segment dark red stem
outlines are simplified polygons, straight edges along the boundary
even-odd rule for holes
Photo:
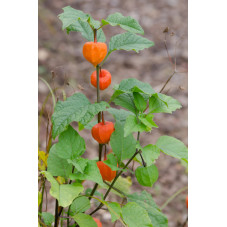
[[[96,38],[97,34],[97,29],[94,29],[94,41],[96,44],[97,40],[97,36]]]
[[[102,110],[102,122],[105,126],[104,114]]]

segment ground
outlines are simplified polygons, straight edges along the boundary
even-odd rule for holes
[[[110,87],[101,93],[101,100],[108,101],[112,93],[113,85],[119,83],[122,79],[129,78],[136,78],[151,85],[156,91],[160,90],[173,71],[164,43],[165,35],[162,31],[168,26],[169,31],[166,37],[169,54],[176,63],[178,73],[176,73],[166,87],[164,91],[181,102],[182,108],[171,115],[167,114],[155,114],[155,120],[159,127],[146,134],[141,134],[141,144],[144,145],[155,142],[159,136],[164,135],[173,136],[181,140],[187,145],[188,108],[187,67],[188,62],[187,51],[187,0],[126,0],[122,1],[118,0],[109,0],[105,1],[97,0],[76,1],[70,0],[57,0],[53,1],[47,0],[39,0],[39,76],[48,81],[53,88],[57,88],[57,95],[58,99],[62,100],[62,92],[59,88],[64,88],[67,97],[78,91],[82,92],[89,98],[91,102],[95,102],[95,89],[90,84],[90,75],[94,69],[83,57],[82,52],[82,48],[85,41],[80,34],[75,32],[68,35],[61,28],[61,23],[57,16],[61,12],[63,7],[69,5],[92,15],[95,19],[99,20],[107,17],[109,13],[119,12],[126,16],[131,16],[135,18],[139,21],[145,32],[144,36],[154,42],[155,46],[142,51],[138,54],[134,52],[118,51],[111,54],[104,66],[112,75],[112,83]],[[131,192],[135,192],[145,190],[152,194],[157,204],[160,206],[173,194],[180,189],[187,186],[187,174],[184,168],[179,161],[173,158],[162,155],[157,162],[157,166],[159,170],[159,179],[153,188],[146,188],[139,185],[136,181],[134,177],[132,178],[133,186]],[[187,210],[185,206],[185,197],[188,191],[184,191],[173,200],[163,211],[168,217],[170,227],[182,226],[187,216]],[[48,117],[51,113],[52,109],[52,102],[48,101],[40,126],[39,137],[39,148],[45,150],[46,142],[46,125]],[[89,131],[83,130],[81,134],[87,142],[86,157],[93,158],[97,156],[97,143],[93,140]],[[44,100],[48,93],[48,87],[39,79],[39,114]],[[108,43],[112,35],[123,32],[122,28],[107,26],[103,28]],[[100,218],[104,227],[110,223],[110,217],[103,209],[94,216]],[[53,212],[54,208],[54,200],[48,205],[48,211]],[[92,187],[92,182],[85,182],[85,185]],[[51,75],[51,70],[56,73],[53,79]],[[112,119],[109,114],[107,118]],[[113,194],[111,198],[116,199]]]

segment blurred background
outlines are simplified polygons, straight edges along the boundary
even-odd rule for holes
[[[59,88],[63,88],[67,97],[76,92],[83,92],[92,102],[96,102],[95,88],[90,85],[90,76],[94,69],[92,65],[83,58],[82,51],[83,44],[87,41],[77,32],[72,32],[68,35],[61,28],[62,24],[57,15],[62,13],[62,8],[69,5],[74,8],[81,10],[92,15],[93,19],[100,20],[106,18],[110,13],[119,12],[126,16],[131,16],[139,21],[145,32],[144,37],[154,41],[155,46],[148,49],[143,50],[138,54],[134,52],[118,51],[113,52],[105,63],[103,68],[109,70],[112,76],[112,83],[109,88],[101,92],[101,100],[109,101],[113,91],[112,89],[114,85],[120,83],[121,79],[134,78],[149,83],[158,93],[173,72],[173,66],[169,59],[165,45],[165,39],[169,55],[176,64],[177,72],[170,81],[163,92],[174,97],[181,102],[183,107],[172,114],[156,114],[154,120],[159,125],[159,129],[153,129],[151,133],[141,134],[141,145],[146,145],[150,143],[155,143],[158,138],[162,135],[174,136],[182,141],[187,145],[187,133],[188,117],[187,112],[188,108],[187,101],[188,90],[187,85],[187,74],[188,60],[187,43],[188,21],[187,0],[161,0],[157,1],[153,0],[101,0],[57,0],[53,1],[49,0],[39,0],[39,76],[45,79],[53,89]],[[145,190],[152,194],[156,203],[160,206],[172,195],[180,189],[187,186],[187,171],[180,161],[173,158],[161,155],[157,162],[157,166],[159,170],[159,179],[152,188],[147,188],[140,186],[132,176],[132,182],[131,193]],[[163,213],[169,218],[169,227],[178,227],[182,226],[187,217],[187,210],[185,206],[185,199],[187,190],[180,194],[163,209]],[[45,150],[46,144],[46,131],[48,120],[53,112],[51,98],[47,100],[42,117],[39,120],[39,150]],[[97,157],[97,144],[92,138],[88,130],[84,130],[79,133],[83,136],[87,143],[87,149],[85,156],[92,158]],[[42,106],[49,92],[48,87],[39,79],[39,115],[42,109]],[[119,27],[104,26],[103,30],[107,39],[107,44],[113,35],[125,32]],[[110,216],[106,211],[102,210],[94,216],[100,218],[104,227],[110,223]],[[54,209],[54,201],[49,198],[48,211],[53,213]],[[59,100],[63,99],[62,91],[56,90],[56,96]],[[85,182],[86,187],[92,187],[93,183],[89,182]],[[111,199],[115,199],[115,195],[111,195]],[[164,30],[169,32],[163,34]],[[108,114],[107,118],[112,119]],[[51,72],[55,73],[54,77]]]

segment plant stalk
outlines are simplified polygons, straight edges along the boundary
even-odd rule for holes
[[[69,217],[70,211],[70,207],[71,207],[70,205],[67,212],[67,216]],[[69,227],[70,220],[69,219],[68,217],[67,221],[67,227]]]
[[[54,227],[57,227],[58,225],[58,216],[59,218],[58,213],[58,201],[56,198],[55,209],[55,220]]]
[[[45,177],[43,182],[42,189],[42,196],[40,205],[39,210],[40,213],[42,213],[43,200],[45,185],[46,179]]]
[[[160,207],[160,210],[163,210],[173,199],[188,188],[188,186],[184,187],[180,189],[170,197],[169,197],[165,203]]]
[[[97,40],[97,29],[92,30],[94,31],[94,41],[96,44]]]
[[[124,169],[127,168],[127,167],[140,151],[137,148],[136,151],[134,154],[129,160],[120,172],[118,172],[116,176],[110,185],[108,189],[103,198],[104,198],[104,200],[106,199],[113,186],[119,177],[123,172]],[[88,215],[90,215],[94,214],[96,212],[101,208],[102,208],[103,204],[101,202],[100,205],[93,211]],[[137,137],[137,141],[139,141],[140,136],[140,132],[138,132]]]
[[[99,74],[101,70],[101,68],[98,64],[96,67],[97,86],[97,103],[101,102],[100,101],[100,93],[99,78]],[[93,188],[90,195],[89,199],[90,201],[95,192],[98,186],[98,184],[96,183]],[[101,161],[102,151],[102,149],[103,145],[101,144],[99,144],[99,161]],[[101,112],[99,112],[98,115],[98,123],[102,122],[101,121]]]
[[[96,70],[97,84],[97,103],[101,102],[100,101],[100,93],[99,78],[100,69],[99,65],[96,66]],[[101,121],[101,112],[99,112],[98,115],[98,123],[102,122]]]
[[[141,153],[141,151],[139,154],[141,158],[143,166],[146,167],[146,162],[145,162]]]
[[[139,152],[137,149],[136,151],[133,156],[132,156],[124,167],[123,170],[120,171],[116,176],[110,185],[108,189],[103,198],[105,200],[107,197],[113,186],[119,177],[123,172],[123,171],[131,162],[134,158]],[[88,215],[92,215],[96,212],[101,208],[102,208],[103,204],[101,202],[100,205],[93,211]]]
[[[126,197],[125,193],[113,186],[112,187],[115,191],[119,193],[125,197]],[[103,181],[106,185],[110,186],[110,184],[108,183],[109,182]]]

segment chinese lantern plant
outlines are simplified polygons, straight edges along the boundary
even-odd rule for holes
[[[155,44],[148,39],[141,36],[144,32],[138,21],[130,17],[126,17],[118,13],[111,14],[100,22],[93,19],[90,15],[67,6],[59,16],[64,29],[69,33],[75,31],[80,32],[85,42],[81,53],[91,66],[96,68],[91,77],[91,83],[94,87],[94,92],[97,96],[97,101],[92,104],[83,93],[75,93],[64,101],[59,100],[56,105],[51,119],[52,123],[52,139],[58,138],[58,142],[52,145],[47,160],[47,170],[40,173],[51,183],[50,195],[56,199],[55,214],[43,212],[40,206],[39,225],[51,225],[50,219],[48,223],[46,216],[50,215],[55,227],[64,221],[64,226],[78,226],[85,227],[101,226],[101,222],[93,217],[104,205],[111,214],[111,222],[120,221],[122,225],[131,227],[138,226],[168,227],[168,220],[155,203],[150,193],[146,192],[145,187],[152,187],[158,179],[158,170],[155,164],[161,152],[165,154],[187,162],[187,148],[182,142],[175,138],[168,136],[161,136],[155,144],[140,145],[140,138],[144,132],[150,132],[154,128],[158,128],[154,120],[154,115],[158,113],[171,113],[181,107],[180,103],[172,97],[157,92],[148,84],[133,78],[122,80],[119,84],[114,86],[114,90],[109,103],[101,101],[101,90],[109,88],[112,76],[107,69],[101,69],[110,54],[117,50],[138,51],[151,47]],[[91,160],[83,157],[84,153],[93,152],[86,149],[86,142],[75,128],[70,125],[74,122],[78,122],[79,130],[89,130],[98,147],[95,160]],[[134,174],[137,180],[144,188],[143,192],[130,194],[130,190],[124,190],[126,184],[125,179],[121,177],[123,171],[126,176],[129,171]],[[107,48],[106,40],[103,30],[106,25],[119,26],[126,32],[111,37]],[[110,192],[117,193],[125,198],[126,203],[122,204],[107,199]],[[94,182],[94,188],[86,188],[81,184],[85,180]],[[140,166],[133,171],[132,161],[138,162]],[[112,117],[112,121],[105,121],[104,114]],[[99,190],[100,188],[108,188],[103,195]],[[124,109],[111,108],[112,103]],[[106,156],[106,150],[113,149],[111,153]],[[91,199],[96,201],[95,206],[90,203]],[[97,115],[98,122],[94,121]]]

